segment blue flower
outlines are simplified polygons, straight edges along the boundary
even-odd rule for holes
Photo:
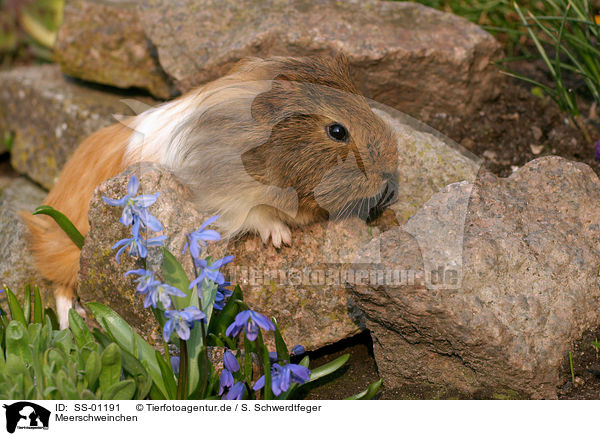
[[[124,275],[125,277],[131,274],[135,274],[139,276],[135,281],[137,284],[136,291],[143,293],[145,292],[150,283],[154,281],[154,277],[153,272],[143,269],[138,269],[134,270],[127,271]]]
[[[206,241],[217,241],[221,239],[221,237],[219,233],[213,230],[204,229],[217,220],[219,216],[215,216],[208,219],[202,224],[198,230],[186,234],[187,240],[182,253],[183,254],[185,253],[187,248],[189,247],[191,255],[195,259],[199,258],[200,252],[199,246],[203,248],[207,246]]]
[[[229,400],[242,400],[246,392],[246,388],[244,382],[240,381],[239,381],[235,383],[235,384],[229,391],[225,397],[224,399]]]
[[[290,353],[292,355],[300,355],[305,353],[305,348],[301,345],[297,345],[293,347]]]
[[[233,260],[234,256],[229,255],[212,263],[211,265],[208,265],[208,261],[201,259],[194,259],[195,265],[200,268],[200,273],[197,278],[192,281],[189,286],[191,290],[194,286],[201,285],[203,280],[206,279],[214,282],[221,285],[225,284],[225,279],[222,273],[219,272],[219,268]]]
[[[184,340],[188,340],[190,336],[190,330],[194,323],[195,322],[206,319],[206,315],[195,306],[191,306],[181,311],[173,310],[169,310],[164,312],[165,317],[168,319],[164,326],[163,333],[163,337],[166,343],[174,330],[180,338]]]
[[[290,387],[291,383],[297,383],[302,384],[310,380],[311,371],[307,368],[296,364],[287,364],[283,367],[275,362],[271,368],[271,388],[275,396],[279,396],[281,393],[286,392]],[[258,391],[264,387],[265,380],[263,375],[258,379],[253,387],[253,391]]]
[[[230,286],[232,284],[229,282],[224,282],[223,284],[219,284],[217,290],[214,304],[214,308],[218,310],[223,310],[225,303],[225,299],[230,297],[234,292],[226,288],[226,286]]]
[[[164,235],[147,239],[142,238],[139,232],[140,228],[140,224],[138,220],[135,220],[132,229],[132,237],[120,240],[111,248],[114,249],[121,246],[116,255],[116,260],[119,265],[120,263],[119,258],[122,252],[127,248],[129,248],[129,256],[136,256],[144,258],[147,256],[147,247],[160,246],[162,245],[162,241],[166,239]]]
[[[222,370],[220,377],[220,385],[218,393],[218,395],[222,395],[225,389],[226,388],[230,388],[232,387],[234,383],[234,379],[232,373],[226,368]]]
[[[224,354],[224,367],[233,373],[239,371],[239,363],[237,359],[233,353],[229,350],[226,350]]]
[[[264,315],[251,310],[244,310],[238,314],[231,325],[226,329],[226,336],[236,336],[243,330],[245,333],[248,340],[253,341],[257,338],[259,327],[266,331],[271,330],[275,330],[275,327],[272,321]]]
[[[102,196],[103,200],[109,205],[114,206],[124,207],[119,222],[125,225],[130,225],[136,221],[140,221],[144,228],[147,228],[153,231],[162,231],[162,225],[158,220],[148,212],[147,208],[154,204],[160,193],[136,196],[139,188],[139,182],[136,176],[132,175],[128,183],[127,191],[127,195],[120,199],[112,199]]]
[[[146,294],[144,301],[144,307],[146,308],[150,306],[157,309],[157,303],[160,302],[165,310],[171,306],[171,294],[180,297],[184,297],[187,295],[177,288],[172,286],[155,280],[148,286],[146,290],[139,293]]]

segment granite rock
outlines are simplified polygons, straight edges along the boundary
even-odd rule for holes
[[[0,132],[14,132],[14,138],[11,154],[11,163],[14,169],[46,188],[51,188],[63,165],[81,141],[96,130],[116,122],[115,115],[132,115],[133,111],[126,104],[127,100],[134,99],[152,104],[153,100],[125,94],[121,95],[87,87],[64,77],[57,65],[45,65],[41,66],[20,67],[0,73]]]
[[[434,195],[405,225],[385,232],[371,244],[380,254],[380,262],[367,264],[371,271],[378,271],[380,280],[368,279],[355,282],[351,288],[355,303],[365,313],[367,327],[372,333],[377,364],[386,386],[391,389],[416,388],[430,398],[457,396],[488,398],[555,398],[570,346],[588,329],[597,327],[600,320],[598,266],[600,262],[600,208],[597,200],[600,194],[600,180],[590,167],[554,156],[531,161],[505,180],[483,171],[475,182],[455,183]],[[353,269],[366,268],[359,256]]]
[[[119,0],[108,2],[101,2],[85,0],[68,0],[65,5],[63,20],[54,49],[55,56],[64,73],[74,77],[97,83],[110,85],[122,88],[133,87],[147,89],[156,97],[165,99],[171,97],[175,92],[169,78],[162,69],[158,62],[155,48],[146,37],[138,17],[136,3],[129,0]]]
[[[38,285],[46,302],[53,306],[53,300],[49,284],[43,280],[33,265],[33,258],[26,244],[26,228],[24,223],[18,215],[18,211],[32,211],[40,205],[46,195],[45,191],[23,177],[14,179],[3,188],[0,195],[0,249],[3,256],[0,262],[0,286],[7,286],[16,293],[20,294],[26,284]]]

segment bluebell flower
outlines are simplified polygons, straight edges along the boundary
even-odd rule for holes
[[[185,298],[186,294],[177,288],[173,286],[155,280],[140,294],[146,294],[144,301],[144,308],[151,306],[156,309],[159,301],[162,305],[165,310],[171,306],[171,295]]]
[[[164,312],[165,317],[168,319],[164,326],[163,333],[163,337],[166,343],[174,330],[180,338],[184,340],[188,340],[190,336],[190,330],[194,323],[195,322],[206,319],[206,315],[195,306],[191,306],[181,311],[173,310],[169,310]]]
[[[237,372],[240,369],[238,360],[235,356],[230,350],[226,350],[224,354],[224,367],[233,373]]]
[[[147,256],[147,247],[160,246],[162,245],[162,241],[166,239],[164,235],[147,239],[142,238],[139,232],[140,230],[140,225],[139,221],[135,220],[132,229],[132,237],[120,240],[112,248],[122,247],[117,251],[116,258],[117,263],[120,264],[119,258],[121,254],[125,249],[129,248],[129,255],[144,258]]]
[[[290,354],[295,356],[300,355],[305,353],[305,348],[301,345],[295,345],[292,349],[290,353]]]
[[[120,199],[112,199],[102,196],[105,203],[112,206],[124,207],[119,222],[127,226],[131,225],[135,221],[140,221],[143,227],[157,232],[162,230],[162,225],[159,220],[150,214],[147,209],[150,205],[154,204],[160,193],[136,196],[139,188],[139,182],[136,176],[132,175],[128,183],[127,190],[127,195]]]
[[[230,255],[218,260],[217,260],[210,265],[208,265],[208,261],[201,259],[194,259],[195,265],[200,268],[200,273],[197,278],[192,281],[189,286],[189,289],[191,289],[195,286],[201,285],[203,280],[206,279],[214,282],[221,285],[225,284],[225,279],[223,275],[219,270],[222,266],[232,261],[234,257]]]
[[[246,388],[244,382],[240,381],[239,381],[235,383],[235,384],[229,391],[225,397],[224,399],[229,400],[242,400],[246,392]]]
[[[182,252],[183,255],[188,247],[189,247],[191,255],[195,259],[199,258],[201,246],[203,248],[207,246],[207,241],[217,241],[221,239],[220,235],[216,230],[204,229],[217,220],[219,216],[215,216],[208,219],[202,224],[198,230],[186,234],[187,241]]]
[[[226,288],[226,286],[230,286],[232,284],[229,282],[224,282],[223,284],[219,284],[217,290],[214,304],[214,308],[218,310],[222,310],[225,306],[225,300],[230,297],[234,292]]]
[[[221,373],[220,378],[220,385],[218,393],[218,395],[222,395],[225,389],[227,388],[231,388],[232,387],[234,383],[234,379],[232,373],[228,369],[224,368]]]
[[[175,375],[178,376],[179,374],[180,361],[180,357],[178,356],[172,356],[170,359],[171,367]]]
[[[248,340],[253,341],[257,338],[259,327],[266,331],[275,330],[275,327],[272,321],[264,315],[251,310],[244,310],[238,314],[231,325],[226,329],[226,336],[236,336],[243,330]]]
[[[124,275],[125,277],[131,274],[135,274],[139,276],[135,281],[137,284],[136,291],[143,293],[145,292],[150,283],[154,281],[154,276],[153,272],[143,269],[138,269],[134,270],[127,271]]]
[[[274,363],[271,368],[271,388],[275,396],[279,396],[281,393],[286,392],[290,387],[291,383],[297,383],[302,384],[310,380],[311,371],[307,368],[296,364],[287,364],[284,366]],[[253,387],[254,392],[264,388],[265,379],[263,374],[256,382]]]

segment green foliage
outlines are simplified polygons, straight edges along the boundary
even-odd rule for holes
[[[64,5],[64,0],[0,0],[0,64],[9,63],[15,58],[23,60],[31,57],[45,61],[52,61],[52,50],[58,30],[62,21]]]
[[[493,34],[504,43],[508,54],[512,56],[516,53],[527,49],[521,45],[522,36],[524,32],[520,24],[519,18],[513,7],[513,0],[412,0],[418,3],[440,10],[446,11],[465,18],[472,22],[481,26]],[[533,0],[522,0],[521,3],[529,9],[543,14],[545,7],[545,2]]]
[[[5,288],[10,318],[3,311],[0,317],[0,399],[6,400],[17,399],[31,400],[84,399],[94,399],[115,400],[120,399],[145,398],[150,390],[147,374],[144,369],[131,364],[127,355],[114,343],[99,344],[78,314],[72,310],[69,315],[71,329],[59,331],[49,312],[44,315],[43,305],[39,290],[35,287],[33,293],[27,288],[24,304],[20,304],[10,289]]]
[[[598,45],[598,39],[600,35],[600,27],[596,22],[593,8],[588,0],[550,0],[546,2],[546,15],[540,15],[527,9],[523,10],[516,2],[514,6],[529,37],[535,46],[549,73],[553,80],[553,85],[547,85],[521,75],[509,72],[513,76],[539,87],[557,103],[562,110],[574,118],[579,116],[579,111],[574,93],[565,83],[565,75],[569,75],[582,81],[593,99],[600,104],[600,49]]]
[[[84,238],[83,236],[69,219],[63,214],[50,206],[43,205],[36,208],[32,215],[36,215],[40,214],[45,215],[52,217],[55,221],[80,250],[83,246],[84,242]]]

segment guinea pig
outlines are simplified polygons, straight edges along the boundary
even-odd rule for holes
[[[44,203],[64,213],[84,235],[89,231],[88,215],[89,203],[94,190],[101,182],[118,174],[134,163],[145,161],[157,162],[170,169],[181,182],[189,187],[199,210],[221,216],[216,223],[223,234],[230,237],[250,232],[258,233],[266,244],[270,240],[275,247],[292,244],[290,227],[305,225],[319,220],[343,218],[351,215],[372,218],[395,200],[397,189],[397,144],[391,129],[372,111],[351,80],[348,63],[343,55],[311,58],[274,57],[268,59],[250,58],[242,60],[225,76],[171,101],[94,133],[81,144],[66,164]],[[29,229],[31,247],[39,272],[56,286],[55,297],[61,328],[68,326],[68,312],[75,298],[80,250],[52,220],[45,216],[23,215]]]

